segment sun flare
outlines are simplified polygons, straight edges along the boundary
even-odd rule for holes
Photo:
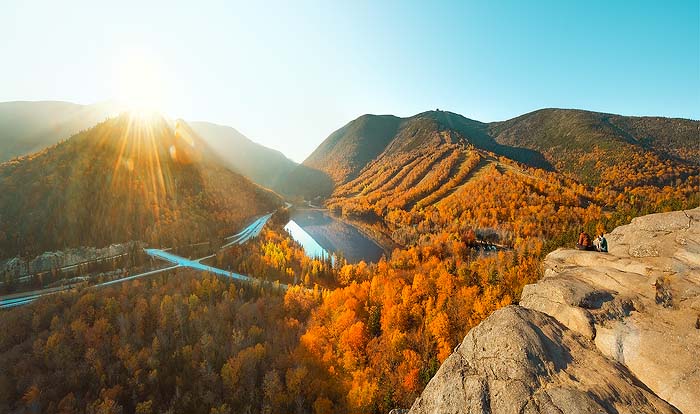
[[[163,110],[165,86],[164,81],[165,73],[154,54],[144,50],[136,49],[129,49],[119,56],[115,76],[115,95],[118,101],[125,109],[139,117],[150,117],[154,113],[159,113]]]

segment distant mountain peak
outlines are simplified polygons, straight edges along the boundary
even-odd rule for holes
[[[185,122],[178,121],[174,125],[161,116],[146,119],[123,113],[38,153],[0,165],[0,191],[12,192],[13,196],[0,199],[0,257],[86,245],[98,247],[131,240],[141,240],[155,246],[174,245],[190,239],[207,239],[229,234],[252,216],[270,211],[282,204],[279,196],[254,184],[248,179],[226,168],[219,158]]]
[[[595,184],[607,179],[608,172],[623,161],[642,156],[645,152],[659,163],[667,161],[684,164],[700,163],[700,149],[697,144],[698,121],[657,117],[630,117],[575,109],[543,108],[506,121],[485,123],[449,111],[430,110],[405,118],[388,115],[362,115],[331,134],[303,163],[306,167],[314,169],[330,178],[336,188],[357,178],[372,163],[391,163],[389,159],[415,152],[428,154],[445,145],[456,144],[469,146],[531,166],[551,171],[555,170],[586,184]]]

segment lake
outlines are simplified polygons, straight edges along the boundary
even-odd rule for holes
[[[291,212],[290,220],[285,227],[295,240],[301,244],[309,257],[318,257],[326,255],[330,252],[340,252],[351,263],[356,263],[362,260],[369,262],[377,262],[384,253],[380,246],[351,225],[333,217],[323,210],[309,209],[298,209]]]

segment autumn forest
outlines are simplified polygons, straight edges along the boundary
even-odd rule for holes
[[[62,413],[383,413],[410,406],[465,334],[495,310],[518,301],[524,286],[540,279],[542,257],[559,247],[572,247],[580,229],[598,235],[641,215],[700,206],[700,153],[693,143],[697,121],[624,118],[586,112],[541,112],[495,125],[482,124],[442,110],[403,119],[362,117],[330,136],[303,168],[334,183],[331,193],[307,199],[301,194],[278,195],[231,171],[183,121],[173,124],[159,119],[147,134],[133,132],[146,127],[124,117],[112,119],[44,150],[0,165],[0,186],[15,195],[0,200],[0,248],[4,256],[32,257],[42,252],[87,244],[98,247],[135,240],[154,247],[171,247],[182,256],[207,256],[203,263],[254,278],[244,283],[185,266],[94,290],[88,282],[0,313],[0,411]],[[291,212],[316,203],[382,245],[387,253],[378,262],[349,262],[340,251],[325,257],[311,257],[285,229]],[[275,212],[257,236],[243,243],[227,243],[224,236],[268,212]],[[121,264],[119,276],[138,273],[147,262]],[[115,278],[94,267],[97,277],[100,282]],[[5,269],[3,283],[22,281]],[[305,194],[317,188],[310,179]],[[204,254],[192,249],[202,241]]]

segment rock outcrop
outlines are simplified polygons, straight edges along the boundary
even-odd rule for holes
[[[510,306],[496,312],[468,333],[463,342],[445,362],[411,409],[410,413],[672,413],[700,414],[700,209],[640,217],[608,234],[609,254],[562,249],[549,254],[545,261],[545,277],[537,283],[525,287],[519,306]]]
[[[60,268],[74,265],[80,263],[114,257],[126,254],[133,250],[142,249],[146,245],[142,242],[131,241],[126,243],[118,244],[113,244],[104,248],[86,247],[80,247],[51,252],[45,252],[31,260],[27,260],[19,257],[15,257],[5,260],[0,261],[0,275],[6,272],[19,277],[41,272],[50,271],[55,268]]]
[[[700,332],[698,320],[700,313],[700,208],[696,210],[657,214],[636,218],[628,225],[617,228],[608,237],[610,248],[610,254],[564,250],[553,251],[545,260],[545,277],[536,284],[525,287],[520,305],[544,312],[556,318],[570,329],[591,340],[603,354],[625,365],[640,380],[660,397],[687,413],[700,413]]]
[[[509,306],[496,312],[469,332],[462,343],[443,364],[412,408],[410,413],[553,413],[590,414],[603,412],[622,413],[677,413],[677,410],[656,396],[630,374],[624,366],[600,354],[591,342],[568,329],[553,318],[540,312],[517,306]]]

